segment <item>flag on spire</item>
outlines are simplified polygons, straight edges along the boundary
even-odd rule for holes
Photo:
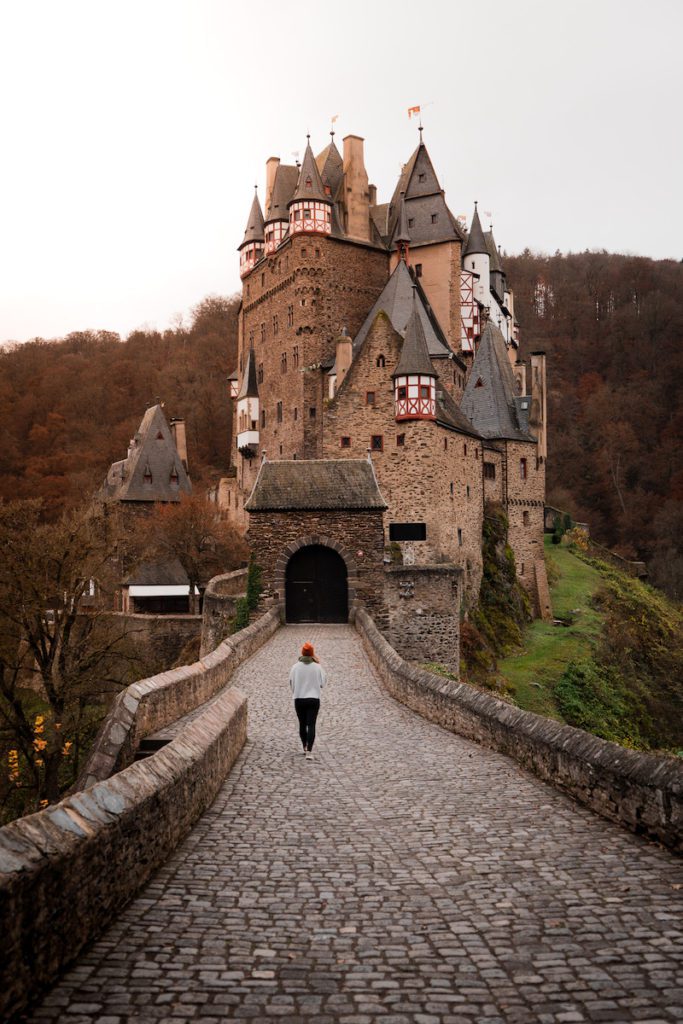
[[[420,114],[421,108],[419,105],[408,108],[408,115],[409,119]]]

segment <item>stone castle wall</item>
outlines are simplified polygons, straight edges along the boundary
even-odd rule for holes
[[[385,598],[388,620],[384,635],[393,648],[406,660],[424,662],[430,661],[443,664],[457,676],[459,672],[460,596],[462,571],[454,566],[440,565],[422,565],[418,566],[392,566],[387,569],[385,579]]]

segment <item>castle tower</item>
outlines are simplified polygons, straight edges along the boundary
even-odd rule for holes
[[[240,254],[240,275],[243,279],[253,268],[263,255],[265,237],[263,213],[255,189],[255,192],[243,240],[238,250]]]
[[[310,136],[307,136],[308,141],[295,192],[289,203],[289,230],[290,236],[302,233],[330,235],[332,228],[332,196],[327,194],[310,145]]]
[[[432,365],[424,331],[417,307],[417,290],[414,286],[412,312],[408,322],[400,358],[392,376],[394,383],[395,419],[399,421],[419,419],[436,420],[436,385],[437,375]]]
[[[254,457],[258,453],[259,439],[259,398],[254,351],[250,348],[240,390],[237,397],[236,406],[237,434],[237,448],[243,457],[249,459]]]
[[[275,252],[287,235],[289,224],[288,202],[296,187],[299,172],[297,167],[275,163],[275,158],[271,158],[267,163],[267,173],[272,183],[268,191],[269,196],[265,221],[265,254],[269,255]]]
[[[463,252],[463,265],[465,269],[475,274],[474,293],[476,298],[483,306],[488,308],[490,304],[490,257],[485,237],[481,226],[476,202],[470,231]]]

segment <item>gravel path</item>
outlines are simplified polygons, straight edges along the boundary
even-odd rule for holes
[[[450,1024],[683,1020],[683,982],[679,863],[666,852],[599,819],[517,768],[512,761],[439,729],[392,701],[381,689],[350,626],[286,626],[238,672],[234,683],[249,696],[249,742],[211,808],[151,883],[33,1013],[30,1020],[114,1024],[160,1021],[284,1020],[314,1024]],[[313,763],[301,757],[286,675],[303,639],[312,639],[329,673]]]

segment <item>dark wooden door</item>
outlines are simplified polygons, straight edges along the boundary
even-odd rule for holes
[[[319,545],[313,545],[300,549],[289,561],[286,574],[286,618],[288,622],[348,622],[348,590],[346,565],[340,555],[332,549]]]

